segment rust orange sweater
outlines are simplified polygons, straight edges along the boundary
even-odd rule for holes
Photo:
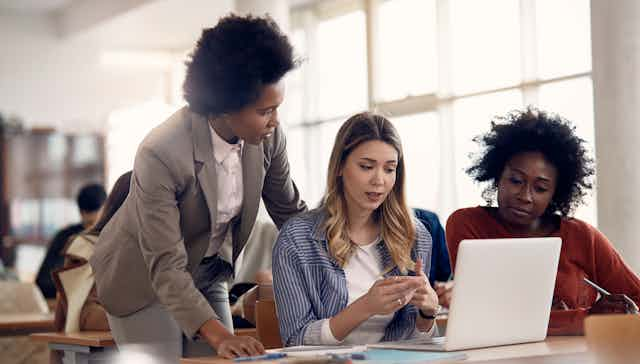
[[[588,278],[610,292],[626,294],[640,306],[640,279],[623,260],[617,251],[602,233],[587,223],[573,218],[563,219],[560,224],[560,229],[551,235],[563,239],[554,293],[554,302],[562,300],[570,310],[552,310],[548,331],[548,335],[583,335],[583,320],[597,297],[597,291],[583,282],[583,276]],[[508,232],[489,211],[490,207],[475,207],[457,210],[449,217],[446,227],[446,236],[452,265],[454,269],[460,240],[467,239],[513,238],[522,237]]]

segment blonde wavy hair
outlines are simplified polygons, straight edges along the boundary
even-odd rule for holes
[[[327,188],[322,204],[327,212],[327,219],[325,225],[330,253],[342,268],[354,252],[355,245],[348,236],[347,229],[348,223],[346,202],[341,172],[347,158],[353,150],[363,143],[374,140],[379,140],[393,147],[398,152],[398,162],[396,170],[396,180],[392,190],[382,204],[374,213],[374,218],[381,224],[381,237],[389,252],[393,262],[403,272],[414,269],[415,265],[411,258],[411,250],[415,242],[416,235],[414,222],[405,200],[405,166],[401,143],[398,133],[389,120],[382,116],[372,113],[365,112],[350,117],[341,127],[336,136],[329,164],[327,182]],[[394,267],[384,267],[388,271]]]

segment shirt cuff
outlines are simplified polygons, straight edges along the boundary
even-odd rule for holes
[[[437,323],[436,320],[433,320],[433,323],[431,327],[428,331],[421,331],[416,327],[414,328],[414,332],[412,333],[411,338],[430,337],[435,337],[439,336],[439,331],[437,327]]]
[[[321,341],[323,345],[336,345],[341,343],[343,341],[338,341],[334,336],[331,330],[330,325],[330,319],[324,319],[323,321],[322,319],[321,333],[320,331],[321,337]]]
[[[322,340],[321,342],[322,336],[321,331],[324,320],[318,320],[310,323],[306,326],[303,337],[302,345],[323,345]]]

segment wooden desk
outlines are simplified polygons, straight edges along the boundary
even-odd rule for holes
[[[35,341],[42,341],[50,343],[54,343],[74,345],[82,345],[94,347],[110,347],[115,346],[115,343],[110,332],[96,331],[81,331],[83,332],[71,333],[53,332],[33,334],[31,335],[31,339]]]
[[[463,351],[468,355],[466,360],[459,361],[460,363],[505,364],[564,364],[568,363],[575,364],[592,364],[587,348],[584,337],[549,337],[546,341],[536,343],[512,345]],[[206,358],[190,358],[181,360],[180,364],[229,364],[233,361],[212,357]],[[257,364],[275,363],[272,361],[267,362],[251,362]]]
[[[586,360],[590,357],[585,338],[580,336],[553,336],[542,342],[511,345],[463,351],[469,356],[464,362],[505,364],[509,363],[568,363],[575,364],[590,363]],[[567,357],[574,358],[574,360],[567,359]],[[559,361],[561,357],[564,361]]]
[[[506,359],[493,360],[477,362],[474,362],[478,364],[596,364],[590,353],[584,352],[586,353],[564,354],[541,356],[525,357]],[[464,361],[459,363],[465,363]]]
[[[63,363],[69,363],[86,364],[101,360],[109,360],[117,351],[115,344],[110,332],[92,331],[82,331],[84,332],[72,333],[53,332],[34,334],[30,336],[33,341],[47,342],[49,349],[63,352]]]
[[[0,337],[29,335],[33,333],[45,332],[54,330],[54,323],[53,314],[49,313],[32,313],[30,314],[18,313],[12,314],[0,314]]]

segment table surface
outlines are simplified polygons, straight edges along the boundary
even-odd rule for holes
[[[95,347],[108,347],[116,345],[110,332],[98,331],[82,331],[75,333],[69,333],[53,332],[39,333],[31,335],[31,339],[35,341],[44,341],[50,343],[64,344],[79,345]],[[255,329],[241,329],[235,331],[235,335],[246,336],[255,336]]]
[[[558,364],[562,363],[583,364],[592,364],[591,356],[588,352],[587,346],[584,337],[568,337],[558,336],[549,338],[542,342],[494,347],[461,351],[467,354],[467,359],[459,361],[460,363],[507,364]],[[181,360],[180,364],[228,364],[233,361],[223,359],[216,357],[208,357],[206,358],[189,358]],[[273,361],[263,362],[256,361],[255,364],[264,363],[273,363]]]
[[[0,336],[13,336],[28,335],[32,333],[50,331],[54,330],[54,321],[53,314],[49,313],[33,313],[29,314],[19,313],[13,314],[0,314]]]
[[[81,331],[83,332],[71,333],[60,333],[56,332],[40,333],[30,335],[31,339],[35,341],[42,341],[50,343],[87,346],[94,347],[110,347],[115,345],[115,343],[110,332],[98,331]]]

